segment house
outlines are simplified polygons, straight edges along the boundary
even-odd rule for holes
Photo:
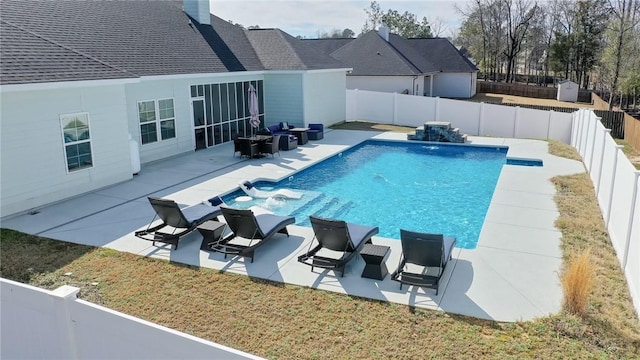
[[[405,93],[414,95],[435,96],[455,98],[470,98],[476,94],[478,68],[450,42],[443,38],[425,38],[407,39],[389,32],[388,28],[383,26],[377,31],[370,31],[354,39],[318,39],[304,40],[354,69],[347,76],[347,88],[375,91]]]
[[[261,126],[286,121],[296,127],[318,122],[328,125],[345,120],[346,65],[278,29],[246,30],[210,14],[209,0],[162,1],[25,1],[3,0],[0,4],[0,24],[1,160],[0,217],[8,216],[131,179],[138,165],[187,152],[211,147],[230,141],[232,133],[249,134],[248,88],[257,88]]]

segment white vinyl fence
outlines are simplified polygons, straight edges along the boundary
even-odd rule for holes
[[[0,278],[0,336],[2,343],[0,350],[0,358],[5,359],[259,359],[258,357],[229,348],[96,305],[76,298],[79,289],[65,285],[53,291],[48,291],[31,286]],[[212,313],[209,320],[213,322],[220,320]],[[161,304],[157,304],[157,312],[165,311]]]
[[[564,113],[466,101],[408,95],[357,90],[347,90],[346,115],[346,120],[357,120],[418,127],[429,121],[439,121],[450,122],[454,128],[459,128],[461,133],[470,135],[518,138],[553,139],[561,141],[568,144],[571,140],[572,122],[572,114]]]
[[[622,151],[623,147],[618,145],[609,134],[610,130],[604,128],[600,120],[592,111],[584,109],[572,114],[574,118],[571,145],[577,149],[581,156],[594,185],[597,198],[612,243],[625,274],[637,313],[640,314],[640,205],[639,182],[640,174]]]

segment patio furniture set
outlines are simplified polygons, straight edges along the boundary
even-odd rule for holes
[[[308,128],[298,128],[288,125],[285,121],[278,124],[274,125],[268,127],[264,130],[250,137],[241,137],[237,135],[233,136],[234,146],[234,155],[239,152],[241,157],[245,156],[249,158],[263,157],[270,153],[273,156],[281,150],[287,151],[295,149],[300,145],[304,145],[310,140],[321,140],[324,136],[324,128],[323,124],[310,124]]]
[[[135,232],[136,237],[150,241],[168,244],[177,249],[180,237],[197,229],[203,237],[200,250],[222,253],[226,259],[228,255],[250,258],[253,263],[256,249],[279,233],[289,236],[287,226],[295,223],[295,217],[276,215],[265,209],[255,206],[248,209],[237,209],[226,206],[221,198],[217,196],[202,203],[182,208],[172,200],[149,197],[148,199],[155,211],[154,217],[145,230]],[[365,268],[360,276],[383,281],[388,273],[384,258],[389,254],[390,247],[372,244],[372,237],[378,233],[378,227],[349,223],[342,220],[310,216],[314,237],[309,244],[309,249],[298,257],[298,262],[310,266],[312,273],[315,267],[339,272],[344,276],[345,266],[359,253],[365,262]],[[456,239],[441,235],[401,230],[402,253],[398,267],[391,275],[391,279],[400,283],[400,290],[403,284],[435,289],[437,296],[440,280],[451,255]],[[160,224],[155,223],[156,218],[161,220]],[[220,215],[225,221],[219,220]]]

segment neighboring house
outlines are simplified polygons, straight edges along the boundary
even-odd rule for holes
[[[133,178],[136,160],[145,163],[191,151],[206,148],[230,141],[233,133],[249,133],[248,89],[251,85],[257,89],[262,126],[285,121],[297,127],[319,122],[328,125],[345,120],[346,66],[311,46],[277,29],[246,30],[210,14],[209,0],[161,1],[22,1],[2,0],[0,4],[1,180],[0,216],[12,215]],[[139,144],[133,148],[130,138]]]
[[[440,38],[428,38],[406,39],[398,35],[390,33],[386,27],[382,27],[377,31],[370,31],[354,39],[318,39],[304,40],[352,68],[352,72],[347,75],[347,88],[375,91],[405,93],[416,95],[449,97],[454,98],[469,98],[475,96],[478,69],[472,62],[459,52],[453,44],[446,39]]]

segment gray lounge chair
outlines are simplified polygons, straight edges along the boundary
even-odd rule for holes
[[[295,218],[291,216],[280,216],[269,213],[265,209],[249,209],[244,210],[231,208],[223,206],[221,210],[228,227],[234,233],[229,236],[223,236],[216,242],[211,244],[211,250],[225,254],[225,259],[228,254],[246,257],[250,257],[253,263],[255,249],[263,244],[270,239],[277,233],[281,233],[289,236],[286,226],[295,223]],[[233,242],[232,241],[238,237],[243,239]],[[260,213],[254,214],[254,211],[258,212],[260,210]]]
[[[341,276],[344,276],[344,270],[345,266],[362,247],[367,243],[371,243],[371,237],[375,235],[379,232],[379,228],[350,223],[340,220],[322,218],[314,216],[309,216],[315,236],[313,237],[318,240],[318,245],[311,249],[314,241],[310,241],[309,250],[305,254],[298,257],[298,261],[307,265],[311,266],[312,270],[316,267],[328,269],[341,272]],[[331,250],[340,253],[339,257],[330,257],[326,254],[320,255],[319,253],[324,249]]]
[[[457,239],[451,237],[445,237],[441,234],[420,233],[401,229],[401,237],[402,253],[399,264],[398,269],[391,275],[391,279],[400,282],[400,290],[404,284],[435,289],[438,295],[439,282],[446,266],[451,257],[451,253]],[[411,272],[407,271],[407,264],[412,264],[422,268],[422,272]],[[437,275],[427,275],[427,268],[437,268]]]
[[[145,230],[135,231],[135,236],[142,239],[152,241],[154,246],[156,242],[173,245],[177,250],[179,238],[189,233],[206,221],[214,219],[221,214],[220,206],[223,202],[218,196],[208,200],[210,205],[200,204],[186,207],[181,209],[175,201],[171,200],[152,197],[148,197],[149,201],[156,213],[151,221]],[[152,225],[157,218],[161,218],[162,223],[153,227]]]

